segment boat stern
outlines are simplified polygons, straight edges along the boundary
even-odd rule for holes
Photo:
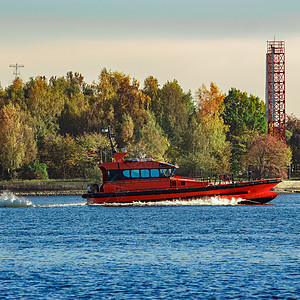
[[[99,185],[97,184],[91,184],[87,186],[87,192],[81,196],[83,197],[81,198],[87,199],[87,203],[85,204],[90,205],[94,204],[94,193],[98,193],[99,191]]]

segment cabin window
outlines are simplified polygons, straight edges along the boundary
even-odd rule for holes
[[[134,178],[139,178],[140,177],[140,173],[138,169],[132,169],[131,172],[131,177]]]
[[[148,169],[142,169],[140,170],[141,174],[141,177],[144,178],[149,178],[150,177],[150,173]]]
[[[175,169],[171,168],[169,169],[165,168],[161,169],[160,168],[156,169],[137,169],[117,170],[111,170],[107,171],[107,180],[110,181],[120,180],[124,180],[132,178],[132,179],[143,178],[170,178]]]
[[[172,173],[172,169],[162,169],[158,170],[160,171],[160,177],[170,177]]]
[[[152,169],[150,170],[151,176],[152,177],[159,177],[159,169]]]
[[[123,172],[123,176],[127,178],[130,178],[130,170],[124,170]]]
[[[107,179],[108,181],[112,181],[119,180],[121,175],[122,175],[119,170],[109,170],[111,171],[107,171],[108,177]]]

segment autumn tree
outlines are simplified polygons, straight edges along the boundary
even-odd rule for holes
[[[248,151],[243,155],[242,159],[242,163],[245,168],[248,168],[253,171],[254,175],[260,178],[280,177],[284,178],[287,176],[286,172],[287,168],[290,164],[291,156],[291,152],[284,142],[275,137],[270,135],[255,137]]]
[[[51,133],[49,133],[44,136],[43,146],[40,152],[40,161],[46,164],[48,172],[50,178],[60,178],[64,179],[73,178],[78,178],[79,176],[78,162],[79,158],[78,149],[75,140],[71,136],[67,134],[66,136],[58,135]]]
[[[143,126],[146,115],[146,109],[150,102],[150,98],[142,92],[139,88],[139,83],[134,79],[131,81],[129,77],[122,74],[115,73],[115,79],[118,82],[116,90],[116,97],[114,103],[114,108],[115,120],[122,120],[116,124],[116,132],[123,132],[124,137],[124,131],[121,127],[126,126],[130,131],[130,123],[124,120],[124,117],[128,116],[132,119],[134,127],[134,134],[136,134],[139,128]],[[127,147],[128,143],[121,139],[119,134],[116,138],[118,143],[122,147]]]
[[[217,173],[222,172],[227,172],[229,169],[230,149],[230,145],[226,140],[226,133],[228,129],[221,116],[220,116],[224,109],[223,102],[225,95],[221,93],[218,87],[213,83],[210,84],[210,89],[207,89],[205,85],[198,89],[196,96],[196,114],[197,118],[194,122],[194,127],[197,127],[196,131],[201,139],[197,143],[198,147],[195,147],[195,153],[198,158],[198,165],[201,165],[209,167],[211,172]],[[198,122],[197,126],[196,120]]]
[[[4,97],[5,99],[5,93],[0,83],[0,109],[2,109],[5,104]]]
[[[211,84],[208,90],[204,85],[197,91],[195,101],[190,92],[184,92],[176,80],[166,82],[161,88],[156,78],[149,76],[145,79],[143,89],[137,80],[121,72],[111,71],[104,68],[100,73],[97,81],[90,85],[85,82],[83,76],[77,72],[69,72],[63,77],[51,77],[49,81],[43,76],[32,78],[26,83],[18,78],[4,90],[0,87],[0,101],[1,121],[0,126],[1,140],[8,142],[0,151],[2,170],[11,175],[26,162],[29,172],[39,172],[38,167],[44,168],[46,162],[51,178],[86,177],[95,173],[91,158],[86,156],[87,148],[104,148],[99,135],[101,130],[111,125],[118,148],[127,148],[135,157],[143,153],[156,159],[182,164],[183,172],[197,175],[197,171],[204,173],[227,171],[231,150],[229,142],[232,146],[231,168],[238,171],[242,168],[240,161],[242,154],[246,152],[255,136],[265,134],[266,124],[264,117],[264,105],[258,98],[235,89],[231,89],[226,97],[220,92],[217,86]],[[293,159],[297,161],[297,122],[291,119],[288,124],[292,135],[290,142],[293,152]],[[37,161],[37,149],[41,162]]]
[[[0,138],[1,142],[0,153],[0,164],[2,167],[2,172],[6,172],[11,177],[13,177],[15,172],[23,165],[32,161],[35,160],[37,153],[37,149],[33,134],[32,128],[28,125],[27,121],[28,119],[26,115],[17,104],[9,104],[0,109]]]
[[[41,144],[44,138],[47,133],[54,133],[58,132],[59,128],[57,121],[58,116],[60,115],[64,105],[65,99],[64,95],[58,90],[52,90],[48,84],[45,77],[40,77],[40,76],[35,79],[31,78],[31,80],[27,83],[27,87],[28,99],[26,99],[28,109],[33,117],[35,121],[35,138],[39,145]]]
[[[66,92],[69,97],[69,98],[73,95],[79,94],[83,93],[83,91],[87,84],[84,82],[84,78],[81,74],[77,72],[73,73],[72,71],[68,71],[66,75],[66,80],[68,84],[67,87]]]
[[[88,131],[91,132],[99,131],[103,128],[107,128],[108,125],[114,124],[115,118],[114,104],[114,100],[116,97],[116,90],[113,78],[114,78],[113,73],[104,68],[98,77],[98,81],[92,84],[92,95],[89,101],[90,107],[87,121],[88,125]]]
[[[128,126],[129,116],[132,120],[134,125],[134,135],[143,125],[146,114],[146,110],[150,102],[150,97],[146,95],[140,90],[138,81],[135,79],[131,79],[129,76],[119,72],[113,72],[103,69],[99,77],[99,82],[93,85],[94,95],[91,99],[90,110],[90,131],[98,131],[111,124],[116,134],[116,138],[117,142],[120,147],[127,147],[128,143],[121,139],[125,133],[122,129],[122,125]],[[134,142],[134,136],[130,139]],[[127,118],[126,123],[124,118]]]
[[[17,77],[10,86],[5,89],[4,100],[5,104],[11,104],[9,103],[16,104],[23,110],[25,110],[27,106],[26,105],[26,95],[25,86],[26,86],[21,79]]]
[[[265,134],[267,129],[267,124],[265,120],[265,105],[259,98],[252,95],[248,96],[246,92],[242,92],[234,88],[232,88],[228,93],[224,100],[224,110],[221,114],[225,124],[229,127],[229,131],[227,133],[227,138],[231,145],[232,148],[231,165],[232,172],[241,171],[241,162],[240,164],[241,157],[247,150],[249,148],[253,138],[259,135]]]

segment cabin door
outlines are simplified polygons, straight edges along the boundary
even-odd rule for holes
[[[175,180],[170,180],[170,187],[172,188],[176,188],[177,186],[177,181]]]

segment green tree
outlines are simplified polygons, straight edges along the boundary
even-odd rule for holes
[[[232,147],[231,168],[234,172],[241,170],[241,156],[246,152],[250,145],[253,138],[259,135],[265,134],[267,129],[267,124],[265,120],[265,105],[259,98],[252,95],[248,96],[246,92],[242,92],[234,88],[232,88],[228,93],[224,100],[224,111],[221,113],[225,124],[229,126],[229,130],[227,134],[227,138],[230,142]]]
[[[300,121],[294,114],[287,116],[287,122],[286,126],[287,132],[287,136],[291,136],[289,137],[291,138],[287,139],[287,143],[290,147],[292,152],[292,160],[293,164],[300,164]]]
[[[163,87],[161,92],[162,110],[162,120],[158,119],[159,125],[163,130],[166,136],[170,142],[170,146],[166,153],[167,159],[174,163],[175,163],[182,154],[182,150],[184,146],[184,137],[189,130],[189,119],[194,111],[194,107],[192,97],[190,92],[184,93],[182,89],[176,80],[172,82],[167,82]]]
[[[60,132],[63,134],[71,134],[72,136],[76,136],[88,131],[88,124],[87,120],[89,112],[89,104],[87,100],[82,93],[73,95],[66,99],[65,104],[60,117],[59,118],[59,122]]]
[[[89,95],[85,96],[84,92],[88,89],[88,85],[84,81],[82,74],[70,72],[67,73],[66,77],[58,77],[60,78],[52,77],[50,78],[49,83],[51,94],[56,95],[60,95],[61,98],[65,98],[63,99],[64,104],[61,113],[57,114],[58,120],[57,122],[59,126],[59,132],[64,135],[68,133],[74,136],[82,134],[89,130],[88,126],[89,122],[88,120],[89,114]]]
[[[165,153],[169,146],[169,141],[164,135],[163,131],[157,122],[153,113],[147,110],[146,115],[145,122],[139,133],[139,137],[136,143],[130,145],[127,149],[133,156],[138,157],[142,154],[144,154],[148,157],[153,158],[157,160],[163,161]]]
[[[100,134],[93,132],[95,133],[86,133],[83,135],[76,137],[76,143],[78,147],[79,158],[78,163],[79,168],[80,172],[80,177],[85,178],[91,178],[100,179],[101,173],[97,165],[97,162],[104,161],[111,161],[112,157],[112,152],[108,138]]]
[[[185,151],[181,156],[178,163],[180,167],[176,174],[192,177],[206,177],[212,174],[216,173],[216,162],[213,156],[209,152],[209,143],[207,137],[207,135],[203,129],[202,123],[200,121],[198,116],[193,116],[189,125],[189,130],[185,136],[184,140],[185,148],[184,146]]]
[[[48,176],[46,164],[37,162],[30,162],[29,164],[25,164],[21,169],[21,173],[22,179],[33,180],[31,179],[46,180],[48,179]]]
[[[122,116],[121,127],[121,132],[120,137],[122,142],[121,146],[126,147],[129,143],[133,142],[134,128],[134,123],[131,116],[127,114],[125,114]]]
[[[161,91],[159,88],[159,84],[157,79],[152,76],[148,76],[144,81],[144,85],[143,92],[150,97],[151,100],[149,109],[154,113],[156,119],[159,124],[162,124],[163,120],[163,109],[164,109],[161,97]]]

